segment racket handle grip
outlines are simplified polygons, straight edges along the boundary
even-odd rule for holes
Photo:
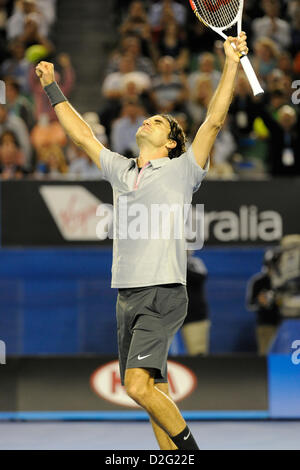
[[[245,73],[251,86],[254,96],[255,96],[261,93],[265,93],[261,86],[259,82],[251,64],[247,56],[243,56],[240,60],[241,63],[243,67]]]

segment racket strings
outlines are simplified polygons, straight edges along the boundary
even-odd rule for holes
[[[198,14],[204,22],[211,26],[224,29],[228,27],[235,22],[240,8],[240,0],[193,0],[196,7]]]

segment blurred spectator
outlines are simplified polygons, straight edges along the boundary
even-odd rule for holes
[[[295,74],[299,76],[300,74],[300,53],[299,51],[294,60],[293,66]]]
[[[156,114],[156,109],[151,96],[151,89],[142,89],[138,84],[136,80],[131,80],[131,74],[128,74],[124,82],[124,87],[122,96],[122,100],[129,100],[133,99],[134,100],[138,99],[142,105],[149,114]]]
[[[143,37],[144,31],[146,29],[150,29],[148,22],[147,15],[142,1],[138,0],[134,0],[129,4],[128,14],[126,18],[123,22],[120,28],[120,34],[133,34],[138,36]]]
[[[35,117],[37,121],[41,115],[47,114],[50,120],[57,120],[56,114],[54,110],[51,106],[48,98],[46,94],[40,84],[40,81],[35,72],[35,67],[31,66],[29,73],[29,81],[31,92],[33,93],[33,97],[35,106]],[[58,54],[57,61],[58,65],[63,69],[61,75],[56,69],[55,74],[55,78],[65,96],[69,97],[74,85],[75,79],[75,73],[69,56],[64,53]]]
[[[0,29],[1,37],[4,31],[5,31],[5,27],[8,15],[7,16],[7,11],[5,6],[6,2],[6,0],[0,0]]]
[[[68,167],[68,176],[72,179],[78,179],[85,178],[89,179],[89,177],[93,172],[92,160],[89,158],[89,162],[86,160],[87,156],[85,152],[79,147],[68,137],[68,143],[65,149],[65,154],[66,160]],[[98,173],[97,178],[102,174],[96,166],[97,170],[98,169]]]
[[[247,287],[246,301],[248,309],[256,313],[256,331],[257,351],[259,355],[266,355],[273,339],[274,339],[279,326],[281,322],[280,310],[276,301],[275,293],[271,283],[271,262],[273,254],[271,250],[267,250],[264,256],[263,265],[261,272],[253,276],[249,281]]]
[[[182,327],[182,335],[187,352],[191,356],[208,354],[209,350],[209,340],[211,323],[209,317],[209,312],[205,289],[205,285],[207,277],[207,271],[206,267],[201,259],[195,256],[193,252],[189,251],[187,253],[187,290],[189,301],[187,314]]]
[[[108,74],[105,79],[102,86],[102,92],[104,96],[108,99],[120,99],[128,82],[134,82],[136,85],[140,93],[150,88],[151,82],[149,75],[143,72],[136,70],[135,58],[127,54],[122,57],[119,64],[119,71]]]
[[[188,66],[189,56],[189,52],[186,46],[186,42],[183,37],[179,26],[175,20],[174,20],[167,23],[160,35],[158,43],[158,51],[160,56],[170,56],[174,58],[176,62],[176,69],[179,71],[184,71]]]
[[[167,56],[161,58],[158,65],[159,75],[153,80],[152,97],[155,107],[159,113],[168,113],[176,111],[181,111],[185,112],[186,109],[185,104],[188,97],[188,89],[185,77],[176,73],[176,64],[174,58]]]
[[[298,10],[300,2],[298,1],[300,0],[287,0],[288,6],[288,15],[291,20],[294,18]]]
[[[268,145],[268,160],[270,171],[273,176],[300,176],[300,158],[299,160],[300,149],[299,119],[294,109],[291,106],[285,105],[278,110],[278,120],[276,120],[271,116],[269,112],[265,110],[263,106],[258,106],[257,111],[258,115],[262,118],[269,132]]]
[[[278,113],[282,106],[286,104],[288,104],[284,90],[280,89],[276,89],[269,94],[269,101],[268,105],[265,106],[265,109],[271,114],[274,119],[278,119]]]
[[[6,35],[6,24],[8,16],[7,7],[6,9],[7,0],[0,0],[0,63],[7,58],[7,54]]]
[[[23,42],[19,39],[13,39],[9,44],[8,50],[9,50],[11,57],[6,59],[1,66],[0,71],[3,78],[6,76],[10,76],[17,80],[21,87],[20,91],[23,94],[29,95],[30,92],[28,80],[28,75],[30,67],[30,63],[25,57],[25,47]]]
[[[281,81],[281,89],[283,92],[285,96],[288,103],[290,103],[292,102],[291,95],[293,94],[294,90],[292,86],[293,80],[292,76],[288,75],[289,74],[284,74]]]
[[[106,133],[105,127],[100,123],[99,115],[95,112],[87,112],[82,115],[82,116],[84,120],[88,123],[92,130],[96,138],[105,146],[108,144],[108,139]]]
[[[53,144],[39,149],[39,160],[36,167],[35,176],[38,177],[45,176],[48,178],[60,178],[66,175],[68,170],[67,164],[61,147],[55,144]]]
[[[25,23],[24,30],[23,34],[19,35],[18,37],[24,44],[27,50],[32,46],[36,46],[39,45],[45,47],[45,52],[44,57],[51,52],[54,51],[54,47],[51,41],[44,35],[42,35],[38,28],[38,22],[34,19],[28,18]]]
[[[212,79],[211,79],[210,75],[203,73],[198,76],[198,77],[194,85],[190,90],[190,98],[188,102],[188,111],[192,119],[193,123],[192,133],[196,133],[198,128],[204,121],[206,116],[209,103],[212,97],[214,92]]]
[[[39,11],[41,11],[46,22],[47,22],[48,28],[50,28],[54,23],[56,19],[56,6],[57,0],[37,0],[37,4]]]
[[[281,104],[288,104],[291,100],[291,93],[294,91],[292,87],[292,80],[290,76],[285,74],[279,69],[274,69],[267,77],[266,85],[265,98],[266,103],[270,102],[272,98],[271,98],[274,93],[280,91],[283,97],[284,102]]]
[[[222,128],[218,134],[211,153],[211,170],[210,168],[211,177],[226,178],[232,178],[234,175],[234,171],[231,163],[233,155],[237,148],[235,140],[232,133],[231,133],[227,118]]]
[[[4,37],[0,34],[0,64],[5,60],[8,58],[8,53],[6,41]]]
[[[277,66],[277,62],[279,54],[279,50],[278,49],[275,42],[270,39],[266,37],[263,37],[255,42],[254,48],[255,50],[255,55],[253,58],[253,65],[257,72],[260,77],[264,80],[266,79],[267,75],[271,73]]]
[[[18,179],[24,177],[22,176],[28,172],[24,168],[25,157],[23,152],[21,151],[16,137],[14,133],[10,131],[5,131],[0,138],[0,174],[2,179]]]
[[[173,0],[160,0],[151,4],[148,15],[148,17],[152,28],[160,28],[163,16],[167,11],[171,10],[173,16],[176,20],[179,25],[185,25],[186,19],[186,8],[180,3]]]
[[[300,3],[298,0],[295,2],[291,1],[290,4],[293,5],[293,9],[291,9],[291,19],[292,23],[291,38],[291,42],[290,51],[294,57],[300,50]]]
[[[255,136],[253,132],[253,127],[255,119],[257,115],[257,109],[253,99],[253,95],[247,78],[244,72],[240,71],[238,75],[234,95],[234,97],[229,110],[230,124],[230,129],[235,140],[236,146],[236,151],[243,159],[250,158],[258,153],[255,147]]]
[[[134,0],[130,4],[127,17],[120,27],[120,32],[122,36],[126,36],[131,35],[139,38],[141,45],[141,49],[142,55],[151,58],[153,62],[157,62],[157,53],[153,40],[152,42],[151,27],[148,21],[147,15],[142,1],[138,0]]]
[[[121,43],[119,48],[113,52],[108,64],[107,73],[115,72],[119,70],[119,64],[122,56],[126,55],[130,55],[133,59],[135,64],[135,69],[139,71],[143,72],[152,77],[154,76],[154,66],[152,61],[150,58],[143,55],[141,47],[141,40],[139,37],[132,35],[128,35],[121,38]]]
[[[215,60],[215,69],[221,73],[224,67],[225,59],[224,48],[223,41],[219,40],[216,40],[214,43],[213,51]]]
[[[278,57],[277,64],[278,69],[282,71],[285,75],[288,75],[292,76],[293,74],[293,61],[292,57],[290,53],[286,51],[282,52],[281,52]]]
[[[207,105],[219,81],[224,62],[223,41],[217,40],[215,35],[195,18],[190,8],[182,1],[162,0],[151,2],[132,0],[120,28],[120,47],[113,53],[108,66],[108,74],[103,83],[102,92],[105,100],[99,113],[102,125],[91,116],[91,126],[100,140],[109,144],[112,137],[111,123],[120,116],[123,103],[140,103],[144,109],[143,115],[168,112],[181,117],[192,136],[206,117]],[[259,105],[253,97],[246,78],[238,79],[235,95],[230,110],[230,119],[219,134],[212,152],[211,176],[226,177],[232,174],[232,154],[244,163],[253,158],[264,163],[267,158],[271,174],[298,174],[296,128],[298,121],[296,113],[292,119],[293,110],[283,113],[283,106],[291,103],[291,96],[295,89],[292,84],[300,72],[300,0],[280,1],[276,0],[264,0],[260,6],[255,0],[245,2],[244,25],[253,24],[253,43],[256,47],[252,62],[266,91]],[[35,61],[48,60],[43,54],[52,54],[54,47],[48,39],[48,33],[55,21],[56,0],[0,0],[0,79],[7,79],[7,108],[10,113],[22,117],[28,129],[34,129],[33,140],[38,158],[41,141],[49,147],[48,132],[61,149],[66,145],[66,138],[63,129],[52,125],[51,121],[57,121],[56,115],[40,85],[34,69]],[[59,66],[55,76],[67,98],[72,90],[75,78],[70,59],[65,53],[58,57]],[[25,155],[25,164],[30,165],[31,146],[25,152],[24,139],[17,136]],[[87,161],[83,155],[75,174],[84,174]],[[34,128],[28,102],[25,95],[34,106],[34,118],[40,122]],[[281,132],[277,134],[272,131],[266,115],[280,127]],[[1,38],[5,39],[6,35],[10,41],[8,47],[1,44]],[[284,139],[284,146],[278,146],[279,135]],[[40,126],[48,113],[48,124]],[[274,164],[281,159],[283,166]],[[279,153],[282,148],[286,149],[280,157]],[[87,174],[94,171],[86,167]],[[289,128],[286,123],[295,121]],[[127,154],[133,155],[132,147]],[[190,73],[187,79],[183,72]],[[114,130],[118,129],[116,120]],[[39,137],[36,127],[41,133]]]
[[[70,168],[71,163],[82,156],[83,150],[79,147],[67,136],[67,143],[65,147],[64,148],[64,152],[67,164]]]
[[[257,2],[257,0],[246,0],[246,2],[244,2],[244,9],[247,15],[251,20],[256,19],[263,16],[264,15],[264,11],[262,7],[262,2]]]
[[[262,4],[265,14],[262,18],[258,18],[253,20],[252,24],[253,38],[254,43],[262,37],[267,37],[271,39],[282,49],[288,48],[291,43],[291,28],[288,22],[281,18],[280,8],[280,4],[279,0],[263,0]]]
[[[23,119],[18,116],[8,113],[8,108],[0,103],[0,135],[5,131],[11,131],[15,134],[18,141],[21,149],[25,156],[25,168],[30,167],[31,163],[32,152],[30,142],[29,134],[26,125],[23,120]]]
[[[120,60],[119,71],[111,73],[106,77],[103,83],[102,90],[106,100],[99,113],[100,115],[101,121],[105,127],[108,136],[110,137],[111,133],[111,127],[113,120],[119,117],[122,105],[121,103],[123,99],[139,99],[148,110],[149,106],[148,92],[151,85],[151,81],[149,75],[144,72],[136,70],[134,57],[126,53]]]
[[[67,138],[65,133],[61,125],[58,121],[50,121],[48,114],[41,114],[38,121],[32,130],[30,135],[32,144],[38,155],[39,155],[42,149],[50,147],[53,145],[63,148],[67,143]]]
[[[26,125],[29,130],[31,130],[34,124],[32,105],[28,99],[20,93],[20,88],[19,84],[15,79],[11,77],[7,77],[5,80],[6,90],[6,96],[7,106],[9,113],[18,116],[22,118]]]
[[[146,118],[144,110],[136,98],[129,100],[124,100],[121,113],[121,117],[114,122],[112,126],[111,141],[112,150],[122,155],[129,157],[134,157],[138,156],[139,150],[136,141],[136,134],[137,130],[143,123]]]
[[[196,71],[191,73],[188,77],[188,82],[191,91],[195,88],[197,80],[205,74],[211,78],[213,89],[214,90],[216,89],[219,83],[221,75],[220,71],[216,70],[215,65],[215,59],[214,54],[207,52],[200,55],[199,60],[199,69]]]
[[[68,169],[68,176],[78,179],[85,179],[89,180],[100,179],[102,178],[101,173],[98,168],[93,162],[87,154],[77,147],[78,151],[77,150],[77,155],[72,161]]]
[[[0,0],[0,9],[3,13],[5,15],[5,19],[7,19],[11,15],[13,11],[14,5],[15,0]]]
[[[199,54],[204,52],[213,51],[214,45],[216,38],[212,33],[207,27],[192,16],[187,26],[187,47],[189,51],[190,57],[190,70],[194,71],[198,69],[198,60]],[[222,49],[221,53],[224,55],[223,45],[221,41]]]
[[[19,0],[15,2],[15,8],[13,14],[8,18],[7,23],[7,36],[9,40],[22,36],[26,37],[26,41],[30,42],[32,39],[32,35],[38,34],[44,37],[48,37],[49,27],[45,18],[43,14],[38,7],[36,0]]]

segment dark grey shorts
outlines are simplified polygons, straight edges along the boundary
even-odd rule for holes
[[[155,286],[119,289],[116,308],[117,316],[119,357],[121,381],[124,386],[125,369],[130,368],[136,368],[155,369],[155,382],[167,382],[167,357],[169,348],[175,334],[182,325],[187,313],[188,299],[185,285],[179,284],[168,284]]]

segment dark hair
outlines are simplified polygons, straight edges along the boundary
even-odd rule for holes
[[[16,135],[13,131],[7,130],[5,130],[0,136],[0,145],[2,145],[4,139],[7,135],[11,136],[14,143],[18,148],[20,148],[20,144],[18,139]]]
[[[21,87],[19,82],[15,78],[11,76],[8,76],[4,78],[4,80],[6,84],[10,84],[14,89],[15,91],[19,93]]]
[[[166,119],[169,123],[171,129],[168,138],[174,140],[177,144],[175,148],[169,150],[169,154],[168,155],[170,159],[179,157],[181,155],[186,151],[186,146],[185,148],[186,141],[186,137],[184,132],[182,128],[176,119],[171,116],[167,114],[162,114],[161,116]]]
[[[285,94],[283,90],[279,89],[276,89],[271,92],[271,96],[272,98],[275,97],[279,97],[281,98],[285,96]]]

